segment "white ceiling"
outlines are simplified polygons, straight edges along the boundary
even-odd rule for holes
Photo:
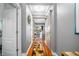
[[[34,19],[35,23],[45,23],[45,19]]]
[[[42,16],[40,15],[45,16],[50,6],[50,4],[29,4],[29,6],[31,10],[33,16]]]
[[[29,4],[29,6],[31,10],[35,23],[45,23],[45,17],[48,10],[50,6],[50,4]]]
[[[49,5],[30,5],[31,11],[34,13],[42,13],[40,12],[45,13],[46,13],[49,7]]]

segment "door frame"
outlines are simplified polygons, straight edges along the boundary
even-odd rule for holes
[[[13,3],[8,3],[8,5],[9,5],[14,8],[16,9],[16,56],[20,55],[18,54],[18,7],[17,4],[13,4]],[[3,21],[3,17],[2,17],[2,21]],[[5,5],[4,5],[4,8],[5,8]],[[3,28],[2,28],[2,31],[3,31]],[[3,52],[2,55],[3,55]],[[3,27],[3,25],[2,26]],[[2,39],[4,39],[2,38]],[[4,10],[3,11],[4,11]],[[2,14],[3,15],[3,14]],[[3,36],[2,36],[3,37]],[[3,49],[2,49],[3,50]]]

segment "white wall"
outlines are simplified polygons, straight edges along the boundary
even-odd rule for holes
[[[22,52],[26,52],[26,8],[25,4],[21,4],[21,41],[22,45],[21,43]]]
[[[55,30],[55,21],[54,14],[55,16],[54,12],[55,13],[54,7],[55,9],[55,5],[53,5],[51,6],[50,17],[50,47],[53,52],[55,52],[56,47],[54,46],[56,45],[55,34],[56,33]]]
[[[32,40],[33,32],[32,33],[33,29],[33,20],[32,16],[31,11],[28,5],[26,5],[26,47],[27,51],[30,45]],[[30,14],[31,19],[31,23],[29,25],[28,23],[28,19],[27,19]]]
[[[75,35],[74,32],[74,27],[75,29],[74,24],[75,24],[74,21],[74,4],[70,4],[66,3],[64,4],[60,3],[62,4],[57,4],[57,38],[56,42],[57,40],[56,44],[57,42],[56,48],[57,46],[57,52],[64,51],[79,51],[79,35]]]
[[[49,49],[50,49],[50,13],[48,13],[47,18],[45,22],[45,40],[47,44]]]
[[[51,5],[49,9],[47,14],[47,18],[45,24],[45,39],[50,50],[55,51],[55,43],[54,32],[55,34],[54,29],[54,5]],[[51,9],[51,13],[50,11]]]
[[[32,19],[32,15],[29,7],[27,7],[29,6],[25,4],[21,4],[21,41],[22,45],[21,43],[22,52],[27,52],[28,49],[30,45],[32,38],[32,33],[31,35],[32,31],[33,28],[32,27],[33,25],[32,24],[33,22],[32,20],[30,24],[28,24],[28,22],[27,18],[29,14],[31,17],[31,21]],[[32,25],[32,26],[31,26],[31,25]]]
[[[53,12],[52,10],[52,15],[51,24],[50,22],[51,28],[50,26],[51,30],[50,34],[51,34],[50,39],[48,38],[45,38],[47,43],[48,43],[49,49],[51,46],[51,50],[53,50],[53,51],[58,53],[62,51],[62,50],[67,51],[79,51],[79,35],[76,35],[74,34],[75,32],[74,28],[75,30],[74,24],[75,26],[74,19],[75,21],[74,16],[74,4],[66,4],[68,3],[64,4],[65,3],[61,4],[57,4],[57,6],[55,3],[54,8]],[[49,28],[48,27],[48,25],[45,24],[45,28]],[[47,37],[50,35],[47,36],[46,32],[45,34],[46,36]],[[49,31],[47,29],[45,30]],[[48,21],[46,23],[49,21],[45,20]]]

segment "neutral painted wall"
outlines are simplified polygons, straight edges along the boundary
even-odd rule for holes
[[[50,18],[49,20],[49,14],[46,16],[48,16],[45,22],[45,37],[46,45],[47,43],[49,50],[50,48],[50,26],[49,22]]]
[[[29,14],[31,16],[31,20],[32,20],[32,15],[29,7],[27,7],[29,6],[25,4],[21,4],[21,28],[20,26],[21,30],[21,44],[22,52],[27,52],[28,49],[30,45],[32,37],[32,33],[31,35],[32,31],[31,32],[32,28],[32,25],[31,27],[32,21],[31,21],[31,24],[28,24],[28,22],[27,18]]]
[[[55,46],[56,42],[55,44],[56,41],[55,38],[56,40],[55,36],[55,32],[56,34],[55,29],[55,24],[54,11],[54,6],[55,8],[54,4],[52,7],[53,7],[50,12],[50,47],[53,52],[55,52],[56,47]]]
[[[55,25],[54,21],[55,23],[54,18],[54,5],[51,5],[48,11],[47,16],[48,16],[45,23],[45,39],[47,43],[49,49],[53,51],[55,51],[55,32],[54,27],[55,29]],[[50,11],[51,9],[51,13]]]
[[[74,21],[74,4],[70,4],[64,3],[66,4],[57,4],[57,34],[56,32],[57,36],[56,43],[56,49],[57,47],[56,51],[58,52],[65,51],[79,51],[79,35],[75,35],[74,32],[74,27],[75,29],[74,24],[75,24]]]
[[[23,4],[21,4],[21,41],[22,45],[21,43],[22,52],[26,52],[26,6]]]
[[[32,34],[33,36],[32,31],[33,27],[32,29],[33,24],[32,26],[33,19],[32,16],[31,11],[28,5],[26,5],[26,48],[27,52],[30,45],[32,40]],[[30,16],[31,20],[30,24],[28,24],[28,16]]]

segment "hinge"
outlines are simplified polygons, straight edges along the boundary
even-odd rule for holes
[[[15,32],[18,33],[18,31]]]
[[[15,50],[18,51],[18,49]]]
[[[16,49],[17,55],[18,57],[18,49]]]
[[[49,11],[52,12],[52,10]]]

